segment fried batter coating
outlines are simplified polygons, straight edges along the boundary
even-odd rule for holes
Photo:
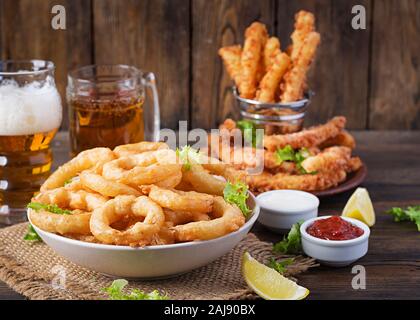
[[[351,157],[351,149],[346,147],[338,146],[334,146],[324,150],[320,153],[314,156],[306,158],[301,164],[304,169],[308,172],[326,172],[344,168],[346,168],[349,161]]]
[[[224,47],[220,48],[218,52],[222,59],[229,75],[234,81],[236,85],[239,89],[241,81],[241,61],[242,49],[240,45],[235,45],[233,46]]]
[[[262,50],[268,37],[266,28],[264,24],[258,22],[254,22],[246,29],[245,36],[245,40],[241,60],[242,75],[239,90],[240,96],[244,98],[251,99],[255,97],[257,86],[257,75],[258,69],[261,64],[261,60]]]
[[[320,37],[319,33],[315,32],[310,32],[306,37],[298,56],[295,60],[292,67],[286,74],[284,78],[285,82],[282,84],[282,88],[281,102],[290,102],[297,101],[301,99],[306,85],[306,74],[313,59],[315,55],[318,46],[320,42]]]
[[[287,134],[283,135],[273,135],[264,137],[264,145],[266,149],[270,151],[274,151],[279,148],[283,148],[289,144],[293,149],[308,148],[319,145],[328,139],[337,136],[345,126],[346,122],[346,118],[341,116],[337,116],[332,119],[325,124],[317,126],[312,127],[296,133]]]
[[[278,38],[276,37],[270,37],[267,41],[265,46],[264,49],[263,55],[264,61],[265,72],[268,72],[273,64],[274,64],[275,58],[281,53],[280,48],[280,42]]]
[[[275,98],[276,92],[284,75],[288,69],[290,63],[290,59],[288,55],[284,53],[278,53],[275,57],[271,66],[261,81],[259,86],[259,90],[257,94],[257,100],[261,102],[270,103],[275,103]]]
[[[207,221],[203,221],[193,222],[182,225],[175,226],[173,229],[175,232],[175,237],[177,241],[207,240],[217,238],[237,230],[245,223],[245,218],[241,211],[235,206],[229,204],[221,197],[215,197],[214,200],[213,209],[214,219]]]
[[[354,138],[348,131],[344,130],[343,130],[336,136],[329,139],[322,143],[319,147],[322,149],[327,148],[333,146],[345,146],[354,150],[356,146],[356,142]]]
[[[295,14],[295,26],[294,24],[295,29],[291,36],[292,41],[293,45],[292,46],[290,55],[294,63],[297,59],[306,37],[308,33],[314,31],[315,27],[315,18],[313,14],[306,11],[302,10]]]

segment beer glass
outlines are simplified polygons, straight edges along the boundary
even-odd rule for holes
[[[0,61],[0,223],[7,224],[15,223],[26,219],[26,205],[48,175],[52,164],[52,153],[50,147],[50,143],[57,131],[62,121],[62,108],[61,99],[56,87],[54,79],[54,63],[47,61],[32,60],[28,61]]]
[[[145,140],[158,141],[160,126],[160,119],[158,97],[153,73],[144,73],[140,70],[132,66],[122,65],[92,65],[83,67],[70,73],[68,77],[67,96],[69,111],[70,138],[72,157],[84,150],[95,147],[107,147],[111,148],[123,144],[139,142]],[[146,89],[152,95],[153,107],[145,109]]]

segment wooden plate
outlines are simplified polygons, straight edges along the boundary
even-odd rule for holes
[[[313,194],[319,197],[326,197],[336,195],[353,189],[360,185],[365,179],[367,175],[367,169],[366,165],[363,164],[361,168],[357,171],[349,174],[344,182],[333,188],[321,191],[317,191],[311,192]]]

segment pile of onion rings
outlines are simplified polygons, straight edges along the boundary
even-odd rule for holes
[[[118,146],[113,150],[106,148],[96,148],[84,151],[74,158],[57,169],[45,182],[29,206],[28,213],[30,221],[40,229],[83,241],[115,245],[144,246],[168,244],[188,241],[213,239],[238,230],[245,222],[245,216],[236,205],[227,203],[222,196],[227,182],[244,181],[244,173],[234,169],[229,165],[188,148],[181,152],[171,150],[165,143],[141,142],[136,144]]]

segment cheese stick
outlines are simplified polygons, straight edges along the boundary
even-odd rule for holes
[[[242,74],[239,88],[240,96],[244,98],[252,99],[255,97],[257,86],[257,74],[261,59],[262,49],[265,44],[267,37],[267,31],[265,25],[258,22],[254,22],[246,29],[245,36],[245,40],[241,58],[241,62]]]
[[[276,91],[284,75],[288,69],[290,62],[289,56],[285,53],[278,53],[274,60],[272,65],[269,70],[263,78],[260,84],[259,89],[257,96],[257,100],[262,102],[269,103],[274,103],[275,99]]]
[[[278,38],[276,37],[272,37],[268,39],[266,44],[264,48],[264,54],[263,52],[264,58],[264,62],[265,72],[268,72],[271,66],[272,66],[277,55],[280,54],[280,42]]]
[[[301,50],[298,57],[295,61],[293,66],[286,74],[284,78],[284,83],[281,89],[282,89],[281,102],[291,102],[296,101],[302,98],[304,89],[306,85],[306,74],[313,59],[315,55],[317,47],[320,42],[320,37],[319,33],[315,32],[310,32],[307,36],[304,42]]]
[[[302,47],[306,37],[310,32],[314,31],[315,19],[314,15],[312,13],[302,10],[295,15],[295,29],[291,36],[292,42],[293,44],[291,52],[291,56],[293,63],[296,60]]]
[[[241,59],[242,49],[240,45],[235,45],[233,46],[223,47],[219,49],[219,52],[218,52],[222,59],[229,75],[234,81],[236,86],[239,87],[241,80]]]

